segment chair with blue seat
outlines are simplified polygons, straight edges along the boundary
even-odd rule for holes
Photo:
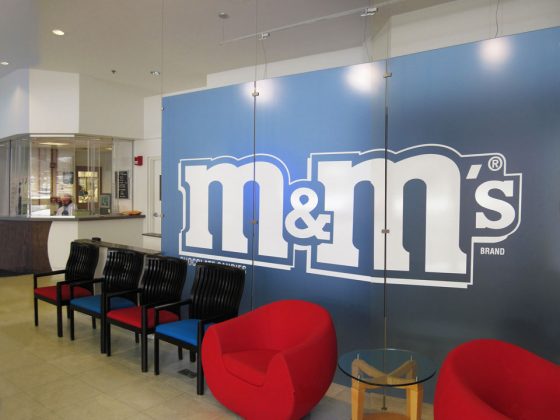
[[[182,348],[189,349],[191,362],[197,361],[197,394],[202,395],[204,391],[204,379],[200,354],[200,347],[205,331],[210,325],[233,318],[237,316],[244,288],[245,273],[242,269],[223,265],[199,262],[196,267],[195,276],[189,299],[156,308],[154,343],[154,374],[159,375],[159,339],[178,346],[179,350],[179,358],[182,359]],[[159,324],[159,315],[160,311],[181,307],[188,304],[188,319],[163,324]]]
[[[99,253],[99,248],[94,245],[75,241],[71,243],[70,252],[65,268],[66,269],[34,274],[33,282],[34,292],[34,316],[35,326],[39,325],[38,312],[38,299],[57,306],[57,329],[58,337],[63,337],[62,314],[62,307],[67,306],[70,301],[70,286],[84,280],[93,280],[98,261]],[[41,277],[59,275],[64,273],[64,280],[56,283],[57,285],[38,287],[38,279]],[[88,283],[74,288],[74,295],[82,297],[93,295],[93,289]]]
[[[143,274],[138,288],[116,292],[107,293],[105,327],[106,352],[107,356],[111,356],[111,325],[119,326],[141,336],[141,365],[143,373],[148,370],[148,334],[154,333],[155,321],[155,312],[154,307],[178,301],[180,300],[186,278],[187,262],[177,258],[158,256],[147,256]],[[131,307],[115,309],[112,305],[113,297],[130,295],[132,293],[138,295],[138,304]],[[159,318],[161,323],[177,321],[179,317],[179,310],[170,309],[160,311]]]
[[[123,291],[137,288],[141,273],[142,274],[144,255],[130,250],[116,249],[109,249],[107,253],[107,259],[105,264],[102,278],[86,281],[74,283],[71,287],[71,298],[69,306],[70,322],[70,332],[71,340],[75,339],[74,311],[83,313],[92,317],[93,323],[97,317],[101,320],[101,335],[100,342],[101,352],[105,353],[105,339],[104,328],[106,313],[106,297],[108,293]],[[134,292],[129,294],[121,296],[116,296],[111,299],[111,308],[118,309],[132,307],[136,305],[136,296]],[[78,297],[74,298],[73,293],[74,287],[92,286],[95,284],[101,284],[101,294],[83,297]]]

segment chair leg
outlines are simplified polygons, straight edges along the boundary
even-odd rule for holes
[[[148,370],[148,359],[147,348],[148,344],[147,339],[147,331],[143,330],[141,334],[141,356],[142,372],[147,372]]]
[[[70,328],[70,339],[73,340],[75,339],[74,324],[74,310],[69,307],[69,312],[70,318],[69,316]]]
[[[178,346],[178,356],[179,360],[183,360],[183,351],[182,347]]]
[[[197,356],[197,394],[199,395],[203,395],[204,393],[204,377],[200,354],[198,358]]]
[[[58,337],[63,337],[62,317],[62,306],[59,304],[57,304],[57,331]]]
[[[106,353],[106,326],[105,324],[106,322],[102,314],[100,321],[100,351],[102,354]]]
[[[190,352],[190,362],[193,363],[196,361],[196,353],[192,350],[188,351]]]
[[[70,316],[70,311],[69,306],[66,306],[67,317],[69,320]]]
[[[136,331],[135,334],[135,341],[137,345],[139,342],[139,335]]]
[[[105,326],[105,348],[106,354],[109,358],[111,355],[111,336],[110,332],[111,330],[110,323],[106,321]]]
[[[93,316],[91,317],[92,321],[92,328],[95,329],[96,329],[96,318]]]
[[[160,371],[159,370],[159,339],[156,337],[154,337],[154,371],[155,375],[159,375]]]
[[[38,326],[39,322],[38,317],[38,300],[35,296],[34,298],[34,318],[35,326]]]

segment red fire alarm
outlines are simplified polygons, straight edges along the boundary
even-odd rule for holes
[[[139,155],[134,157],[134,164],[137,166],[142,166],[143,164],[143,156]]]

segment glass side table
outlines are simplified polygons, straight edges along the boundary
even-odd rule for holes
[[[435,364],[428,358],[416,352],[405,350],[389,348],[356,350],[344,354],[339,358],[338,366],[341,371],[352,379],[351,401],[352,407],[352,420],[364,420],[363,410],[364,406],[364,397],[366,389],[373,389],[389,387],[406,389],[407,417],[392,413],[369,414],[367,418],[381,419],[385,418],[389,419],[408,418],[412,420],[421,420],[423,393],[423,383],[433,377],[436,372]]]

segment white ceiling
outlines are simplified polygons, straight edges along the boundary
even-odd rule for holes
[[[206,85],[206,74],[262,63],[359,46],[382,27],[390,16],[424,8],[452,0],[166,0],[0,0],[0,61],[9,61],[11,66],[0,66],[0,77],[15,69],[28,67],[50,70],[74,72],[130,85],[144,90],[149,94],[178,91]],[[371,5],[380,5],[379,12],[372,18],[363,18],[358,14],[335,18],[274,33],[262,45],[253,38],[229,43],[222,42],[239,37]],[[50,32],[55,28],[63,29],[67,34],[59,38]],[[150,70],[161,70],[164,77],[152,77]],[[228,12],[229,18],[225,20],[217,18],[220,11]]]

